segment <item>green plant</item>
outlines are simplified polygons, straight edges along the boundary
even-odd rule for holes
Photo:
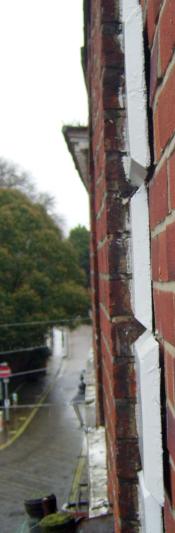
[[[59,513],[54,513],[49,515],[45,517],[39,522],[39,526],[44,533],[49,533],[52,531],[58,531],[61,533],[61,531],[68,531],[67,527],[69,526],[70,527],[74,525],[75,521],[73,515],[70,514],[66,512],[57,512]]]

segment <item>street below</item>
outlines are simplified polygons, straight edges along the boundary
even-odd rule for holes
[[[20,437],[15,440],[11,446],[0,451],[0,469],[1,473],[0,496],[1,505],[0,522],[0,533],[20,533],[24,531],[26,516],[24,505],[24,500],[46,496],[55,493],[59,508],[68,501],[78,461],[81,451],[83,439],[83,433],[71,403],[72,398],[76,395],[81,371],[85,369],[87,356],[92,344],[92,334],[90,326],[82,326],[76,330],[69,333],[68,340],[68,353],[64,357],[60,350],[54,349],[54,355],[49,359],[48,372],[51,376],[49,393],[44,396],[44,392],[48,383],[48,377],[40,377],[38,382],[31,382],[21,393],[20,401],[26,403],[25,414],[30,415],[39,398],[42,389],[43,401],[29,425]]]

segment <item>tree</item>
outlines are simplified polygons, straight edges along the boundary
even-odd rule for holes
[[[72,244],[73,247],[76,252],[80,268],[85,272],[85,285],[86,287],[90,287],[90,256],[89,252],[90,242],[90,233],[85,226],[78,225],[77,227],[73,228],[70,232],[68,241]]]
[[[85,285],[85,276],[83,270],[79,267],[77,256],[71,244],[63,238],[61,229],[48,214],[44,206],[34,203],[22,193],[16,190],[1,188],[0,193],[0,330],[0,350],[29,346],[43,343],[48,329],[48,321],[55,321],[59,323],[63,320],[68,320],[77,315],[88,316],[89,298]],[[19,327],[10,327],[10,324],[22,325]]]
[[[5,188],[18,190],[26,194],[29,199],[34,203],[38,203],[44,206],[46,210],[52,217],[60,228],[63,224],[63,220],[54,212],[55,200],[53,196],[46,192],[41,193],[37,191],[34,181],[33,177],[29,173],[25,171],[20,167],[9,161],[3,158],[0,158],[0,188]]]

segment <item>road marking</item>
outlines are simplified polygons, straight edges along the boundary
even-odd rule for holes
[[[85,466],[87,459],[87,442],[86,437],[84,437],[83,442],[82,448],[80,454],[77,466],[75,471],[72,485],[71,490],[69,496],[69,502],[76,502],[78,499],[78,494],[80,483],[82,478],[83,470]]]
[[[82,456],[80,456],[76,470],[74,475],[73,482],[69,496],[69,503],[78,501],[78,496],[79,488],[82,476],[82,475],[86,460],[86,457]]]

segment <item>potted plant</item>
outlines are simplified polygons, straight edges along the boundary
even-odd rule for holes
[[[66,512],[57,512],[59,513],[54,513],[47,516],[42,519],[39,523],[39,527],[41,532],[44,533],[73,533],[75,530],[75,525],[76,521],[73,515],[70,514]]]

